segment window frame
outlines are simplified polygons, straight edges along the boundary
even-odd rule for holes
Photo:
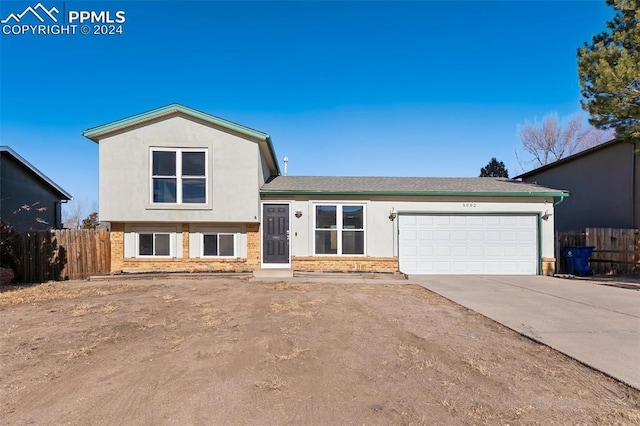
[[[321,256],[325,257],[329,256],[350,257],[365,257],[367,252],[366,248],[367,234],[366,213],[367,203],[355,202],[317,202],[312,204],[313,214],[313,219],[311,226],[313,238],[312,242],[313,256]],[[336,253],[317,253],[316,236],[316,231],[333,231],[336,230],[337,248]],[[363,232],[363,253],[343,253],[343,232]],[[317,206],[336,207],[336,228],[317,228]],[[344,228],[344,221],[343,217],[344,207],[362,207],[362,229],[352,229]]]
[[[150,147],[149,158],[149,199],[150,205],[155,207],[170,206],[183,206],[188,207],[192,206],[199,207],[206,206],[210,203],[209,184],[209,151],[207,147],[189,148],[161,147]],[[153,156],[154,152],[172,152],[176,154],[175,176],[161,175],[155,176],[153,173]],[[154,201],[154,179],[166,179],[168,178],[176,180],[176,202],[158,202]],[[183,175],[182,154],[187,152],[195,152],[204,153],[204,176]],[[205,189],[204,193],[205,197],[204,202],[193,203],[183,202],[183,181],[204,179],[204,183]]]
[[[172,258],[174,249],[173,245],[174,245],[172,238],[172,232],[164,231],[136,231],[135,234],[136,237],[135,242],[135,256],[138,258]],[[156,250],[156,235],[167,235],[169,240],[168,242],[169,248],[169,255],[159,255],[155,254]],[[152,235],[152,250],[153,254],[149,255],[140,253],[140,235]]]
[[[213,231],[209,232],[200,232],[200,258],[219,258],[226,259],[237,258],[237,242],[236,233],[232,232],[218,232]],[[233,243],[233,255],[227,256],[219,255],[204,255],[204,238],[208,235],[217,235],[217,242],[218,254],[220,251],[220,236],[231,236]]]

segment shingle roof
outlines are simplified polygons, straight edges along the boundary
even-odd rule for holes
[[[262,186],[261,191],[263,195],[297,194],[302,195],[323,194],[346,195],[466,195],[491,196],[567,196],[568,192],[542,186],[504,178],[479,178],[405,177],[358,177],[278,176]]]

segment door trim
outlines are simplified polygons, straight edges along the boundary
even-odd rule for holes
[[[261,268],[266,269],[291,269],[291,264],[292,240],[291,235],[292,206],[290,201],[279,201],[262,201],[260,205],[260,258]],[[289,224],[289,234],[288,249],[289,251],[288,255],[289,263],[265,263],[264,260],[263,240],[264,222],[264,205],[287,205],[289,214],[288,222]]]

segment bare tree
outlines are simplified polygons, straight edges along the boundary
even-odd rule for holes
[[[533,162],[534,167],[542,166],[607,141],[614,137],[614,132],[610,130],[599,130],[586,123],[584,117],[579,113],[561,120],[555,112],[545,116],[541,122],[536,121],[532,123],[528,121],[518,128],[518,135],[522,145],[521,149],[529,158],[522,158],[516,148],[516,156],[521,167],[526,170]]]
[[[70,229],[78,229],[82,227],[84,218],[88,218],[92,212],[97,212],[98,208],[96,201],[91,202],[91,207],[87,208],[88,201],[85,199],[75,199],[63,206],[62,217],[62,222],[64,227]]]

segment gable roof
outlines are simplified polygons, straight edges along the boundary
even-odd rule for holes
[[[380,195],[387,196],[394,195],[417,196],[449,196],[453,195],[482,196],[555,197],[565,197],[570,194],[566,191],[553,189],[534,184],[525,183],[505,178],[462,178],[420,177],[352,177],[286,176],[278,176],[263,185],[260,191],[261,195],[317,195],[321,194],[336,195]]]
[[[41,172],[34,166],[8,146],[0,146],[0,153],[2,154],[6,153],[12,157],[23,166],[39,179],[60,195],[61,199],[71,200],[73,197],[66,191],[45,175]]]
[[[633,142],[620,139],[613,139],[604,143],[603,143],[582,151],[548,164],[542,166],[514,177],[514,179],[519,179],[526,178],[539,173],[562,165],[572,161],[598,152],[619,143],[633,143]]]
[[[82,135],[99,144],[99,140],[112,133],[119,131],[163,117],[173,115],[180,113],[206,122],[259,140],[260,142],[260,149],[267,160],[271,162],[270,167],[280,175],[280,169],[270,136],[265,133],[212,115],[177,103],[173,103],[168,105],[135,115],[88,129],[82,132]]]

